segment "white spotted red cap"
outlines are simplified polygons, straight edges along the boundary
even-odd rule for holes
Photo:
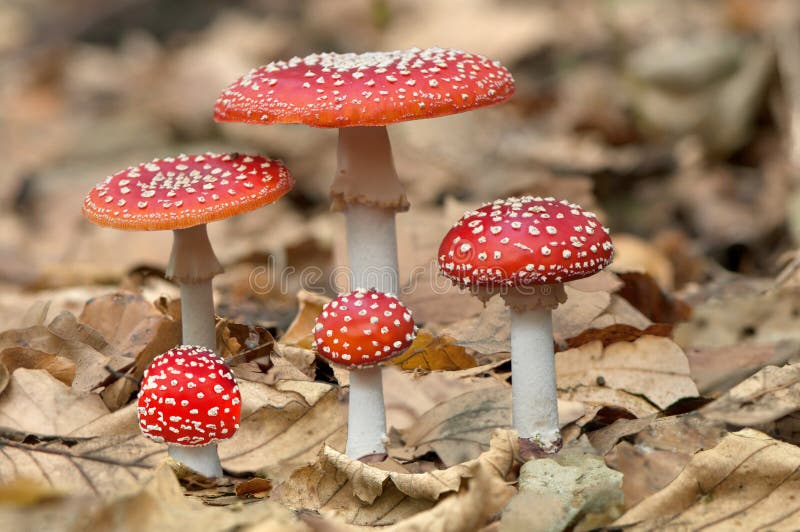
[[[294,180],[282,162],[264,157],[232,153],[220,154],[206,153],[201,155],[182,155],[160,159],[130,167],[110,176],[91,190],[84,202],[83,213],[92,222],[102,226],[131,230],[172,230],[186,228],[230,217],[276,201],[294,187]]]
[[[315,347],[318,354],[325,359],[333,363],[350,367],[367,367],[377,365],[405,351],[411,344],[416,336],[417,330],[411,312],[395,296],[373,290],[358,289],[350,293],[341,295],[325,305],[314,326]]]
[[[324,53],[272,63],[253,70],[224,90],[216,102],[214,117],[216,121],[258,123],[301,123],[317,127],[380,126],[403,121],[449,115],[506,101],[514,94],[514,81],[508,70],[498,62],[479,55],[453,49],[433,48],[423,49],[414,48],[387,52],[351,53]]]
[[[172,349],[154,359],[144,374],[138,399],[138,416],[140,428],[144,435],[158,442],[181,446],[203,446],[232,437],[239,427],[241,408],[241,396],[233,374],[217,355],[203,347],[184,345]]]
[[[524,286],[542,284],[560,283],[593,275],[609,264],[613,254],[613,247],[606,228],[601,225],[594,214],[573,203],[547,198],[527,196],[496,201],[464,214],[445,236],[439,248],[438,261],[442,273],[462,287]]]

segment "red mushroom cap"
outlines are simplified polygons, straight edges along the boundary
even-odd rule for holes
[[[496,201],[464,214],[445,236],[439,248],[438,263],[443,274],[462,287],[522,286],[561,283],[593,275],[611,262],[613,247],[606,228],[599,224],[594,213],[585,211],[578,205],[552,199],[527,196]]]
[[[503,66],[482,56],[457,50],[434,48],[423,50],[415,48],[408,50],[354,54],[323,53],[271,63],[253,70],[224,90],[215,105],[214,120],[253,123],[301,123],[317,127],[378,126],[409,120],[448,115],[502,102],[511,97],[514,91],[513,78]]]
[[[185,228],[227,218],[276,201],[293,187],[295,181],[282,162],[258,156],[207,153],[203,155],[183,155],[156,160],[126,169],[110,176],[91,190],[84,202],[83,213],[91,221],[99,225],[128,230],[169,230]]]
[[[376,365],[404,352],[413,342],[417,330],[410,311],[395,296],[372,290],[358,289],[350,293],[339,296],[325,305],[314,326],[315,347],[318,354],[330,362],[350,367],[367,367]]]
[[[183,345],[172,349],[154,359],[144,374],[138,398],[138,415],[140,428],[143,434],[157,442],[183,446],[202,446],[232,437],[239,427],[241,400],[239,389],[230,370],[217,355],[203,347]]]

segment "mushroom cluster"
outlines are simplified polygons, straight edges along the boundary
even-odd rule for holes
[[[438,254],[438,262],[441,272],[457,285],[470,291],[484,301],[496,294],[501,295],[511,311],[512,388],[512,420],[521,440],[521,453],[530,456],[557,452],[562,447],[558,421],[551,311],[567,299],[563,283],[595,274],[611,262],[613,249],[608,230],[599,223],[595,215],[572,203],[545,198],[527,196],[496,201],[464,214],[443,238]]]
[[[331,186],[332,208],[345,212],[351,291],[329,301],[315,321],[313,349],[321,359],[350,370],[347,454],[366,460],[385,456],[386,422],[380,365],[409,349],[418,331],[411,313],[395,295],[399,289],[395,213],[410,208],[395,168],[386,126],[397,122],[450,115],[507,101],[514,94],[514,79],[500,63],[458,49],[416,49],[360,54],[325,53],[275,62],[250,71],[223,91],[213,108],[215,120],[256,124],[298,123],[339,130],[337,166]],[[223,270],[209,242],[205,225],[276,201],[293,187],[293,177],[281,162],[261,156],[204,153],[157,159],[114,173],[91,190],[82,207],[86,217],[96,224],[126,230],[172,230],[175,237],[166,275],[181,284],[182,344],[155,358],[145,372],[138,398],[138,416],[141,433],[157,442],[168,443],[170,456],[212,478],[223,474],[215,444],[237,432],[241,413],[241,394],[232,373],[215,351],[216,342],[212,279]],[[593,274],[610,263],[613,249],[607,232],[592,214],[573,204],[548,198],[523,197],[497,201],[465,214],[444,237],[437,258],[443,274],[484,300],[499,293],[511,309],[513,392],[513,421],[528,456],[560,449],[550,311],[566,299],[563,283]]]

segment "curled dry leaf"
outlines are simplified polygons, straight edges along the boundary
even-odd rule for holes
[[[698,390],[690,377],[687,357],[679,346],[667,338],[651,336],[645,336],[633,342],[621,342],[604,347],[599,340],[577,348],[558,353],[556,357],[556,369],[557,381],[560,388],[567,389],[578,386],[593,386],[601,382],[609,388],[643,396],[659,408],[664,409],[681,399],[698,396]]]
[[[727,433],[722,423],[712,422],[694,414],[656,419],[618,421],[608,427],[589,434],[592,444],[604,454],[609,465],[624,474],[623,486],[626,507],[630,508],[646,497],[663,488],[676,477],[696,452],[714,447]]]
[[[22,368],[15,371],[11,376],[8,387],[0,398],[0,426],[25,433],[54,436],[64,436],[76,429],[110,412],[97,394],[82,393],[66,386],[44,370],[31,370]]]
[[[800,484],[800,450],[796,446],[778,441],[752,429],[746,429],[726,436],[715,448],[696,454],[677,477],[664,489],[645,499],[615,522],[613,526],[625,526],[627,530],[695,530],[712,526],[720,530],[732,529],[747,530],[795,530],[800,514],[800,500],[796,497]]]
[[[325,446],[320,452],[318,463],[296,471],[283,487],[281,500],[292,508],[316,510],[323,514],[338,517],[348,522],[364,525],[387,525],[408,517],[430,506],[446,494],[457,492],[462,489],[465,479],[472,477],[478,468],[484,466],[489,474],[505,482],[509,480],[513,470],[516,447],[516,433],[509,430],[498,430],[493,434],[489,449],[474,460],[441,470],[417,474],[408,473],[397,462],[385,462],[377,466],[367,465]]]
[[[297,295],[299,309],[297,314],[284,335],[281,338],[281,343],[306,349],[311,349],[313,342],[313,330],[317,316],[322,312],[322,308],[330,299],[321,295],[302,290]]]
[[[421,330],[408,350],[404,353],[390,360],[389,364],[399,367],[404,370],[418,370],[431,371],[444,370],[451,371],[472,368],[477,366],[475,359],[467,353],[465,348],[455,344],[455,340],[447,336],[435,336],[428,331]]]
[[[701,414],[709,419],[728,423],[735,426],[749,426],[762,425],[779,419],[800,409],[800,363],[781,367],[767,366],[733,388],[725,394],[700,410]]]
[[[63,383],[68,386],[72,385],[76,372],[76,366],[73,361],[65,357],[49,354],[38,350],[21,347],[11,347],[0,351],[0,361],[12,374],[17,368],[37,369],[41,369],[46,371]]]
[[[11,374],[7,367],[0,361],[0,395],[5,390],[9,383]]]

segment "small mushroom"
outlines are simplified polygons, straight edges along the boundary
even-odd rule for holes
[[[562,445],[558,422],[554,354],[551,312],[567,299],[563,283],[595,274],[612,261],[613,249],[607,229],[598,222],[595,215],[574,204],[553,199],[527,196],[496,201],[464,214],[444,237],[438,252],[438,262],[441,272],[456,284],[471,291],[484,301],[499,293],[511,310],[511,339],[513,384],[512,397],[512,420],[521,440],[521,450],[526,457],[557,452]]]
[[[206,223],[228,218],[276,201],[293,187],[293,178],[281,162],[258,156],[207,153],[202,155],[184,155],[154,160],[113,174],[92,189],[84,201],[83,214],[92,222],[102,226],[128,230],[173,230],[174,240],[166,275],[180,283],[183,343],[203,346],[212,350],[216,347],[212,278],[223,271],[207,238]]]
[[[314,347],[318,355],[331,363],[346,367],[350,372],[350,384],[347,449],[348,456],[365,460],[383,457],[385,453],[386,425],[382,385],[379,373],[369,371],[408,349],[416,336],[417,328],[413,321],[412,314],[395,296],[373,290],[358,289],[340,296],[326,304],[317,319],[313,331],[315,340]]]
[[[219,477],[223,474],[217,452],[217,442],[232,437],[239,428],[241,408],[241,396],[233,374],[216,354],[202,346],[183,345],[172,349],[154,359],[144,374],[138,398],[138,416],[140,429],[145,436],[157,442],[169,444],[169,455],[207,477]]]

